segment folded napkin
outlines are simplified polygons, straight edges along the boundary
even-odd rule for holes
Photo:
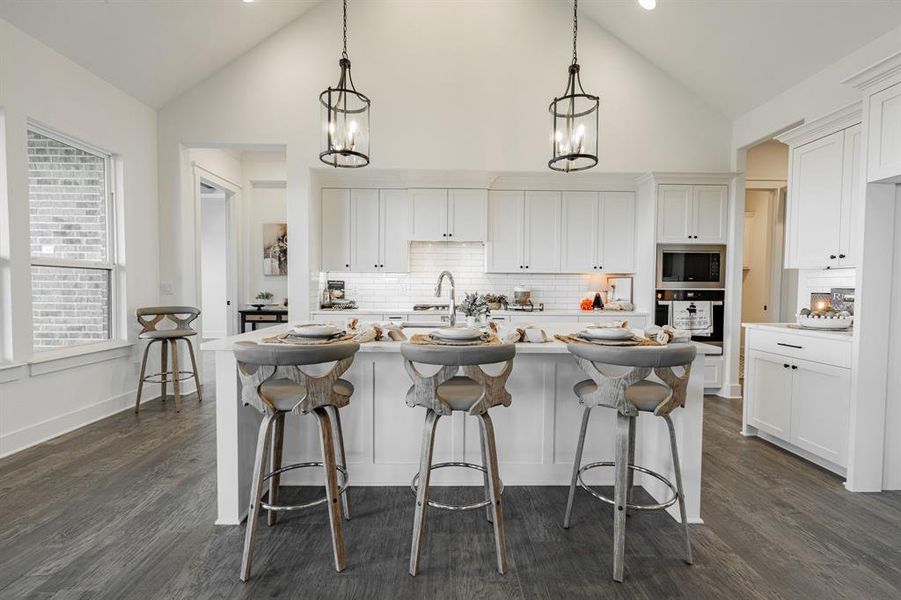
[[[497,336],[501,340],[505,343],[541,343],[550,342],[549,338],[543,329],[530,326],[522,327],[516,327],[508,325],[502,325],[492,322],[488,326]]]
[[[656,340],[659,344],[664,345],[674,342],[691,342],[691,332],[686,330],[677,329],[667,325],[660,327],[655,325],[647,329],[645,332],[646,337]]]

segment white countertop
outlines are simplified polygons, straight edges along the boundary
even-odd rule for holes
[[[240,341],[247,341],[260,342],[265,338],[284,333],[290,325],[278,325],[259,330],[206,342],[201,345],[201,350],[226,351],[231,351],[233,344]],[[554,339],[546,343],[516,343],[518,354],[564,354],[568,352],[565,344]],[[386,341],[362,343],[359,352],[399,353],[402,342]],[[543,328],[550,338],[555,333],[568,333],[582,329],[585,324],[560,322]],[[713,345],[697,342],[692,342],[696,347],[700,355],[718,355],[722,353],[722,349]],[[423,333],[435,328],[403,328],[406,333]]]
[[[492,310],[489,314],[500,316],[571,316],[575,317],[582,316],[601,316],[608,317],[649,316],[648,312],[634,311],[615,311],[611,310],[585,311],[578,309],[548,309],[541,311],[537,310],[531,311],[501,310]],[[447,310],[414,311],[412,307],[400,308],[364,308],[337,310],[331,309],[313,309],[310,314],[346,314],[351,316],[359,314],[391,314],[442,315],[446,314]]]
[[[742,323],[742,327],[749,329],[765,330],[808,337],[812,337],[843,340],[851,342],[853,338],[853,329],[844,331],[821,330],[801,328],[794,324],[790,323]]]

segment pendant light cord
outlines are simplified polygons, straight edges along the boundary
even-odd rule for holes
[[[573,25],[573,59],[572,63],[577,65],[577,43],[578,23],[577,10],[578,0],[574,0]]]
[[[345,59],[348,57],[347,50],[347,0],[343,0],[343,49],[342,55]]]

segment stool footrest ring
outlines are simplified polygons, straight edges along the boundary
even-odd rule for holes
[[[454,511],[460,511],[473,510],[486,507],[493,503],[489,498],[483,501],[467,505],[452,505],[429,500],[428,505],[435,508]],[[451,462],[436,463],[430,466],[430,471],[441,468],[458,467],[467,468],[486,473],[487,471],[486,467],[472,463],[464,462],[455,461]],[[415,473],[410,486],[415,495],[418,490],[419,473]],[[497,495],[503,494],[504,487],[503,482],[500,482],[500,488]]]
[[[144,376],[143,382],[162,384],[162,378],[164,374],[167,378],[167,384],[176,381],[174,380],[183,381],[193,378],[194,376],[193,371],[181,370],[176,372],[170,371],[160,372]]]
[[[626,504],[626,508],[630,510],[645,511],[661,510],[669,507],[675,504],[678,500],[678,493],[673,483],[659,473],[637,465],[631,464],[627,467],[634,471],[646,474],[655,478],[664,483],[672,492],[672,497],[661,503],[640,505],[634,504]],[[589,486],[583,481],[582,476],[583,472],[592,469],[602,467],[614,467],[615,463],[611,461],[604,461],[590,463],[580,468],[578,472],[578,482],[580,487],[596,498],[608,504],[616,506],[614,500],[609,498],[598,492]]]
[[[266,502],[261,502],[260,505],[263,509],[277,512],[299,510],[320,505],[328,502],[328,498],[322,498],[308,503],[294,505],[273,505]],[[320,461],[318,462],[306,462],[293,464],[282,467],[266,474],[264,481],[269,479],[275,475],[296,469],[318,467],[324,467],[324,463]],[[346,468],[341,465],[336,465],[336,469],[341,476],[341,480],[339,483],[338,495],[344,494],[348,484],[348,477]]]

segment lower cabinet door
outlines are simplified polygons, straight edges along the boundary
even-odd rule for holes
[[[846,466],[850,391],[850,369],[801,360],[793,359],[792,364],[797,369],[792,369],[793,375],[792,408],[790,441],[795,445],[841,466]]]
[[[789,441],[792,411],[792,370],[790,366],[792,359],[774,354],[752,350],[746,358],[748,362],[748,379],[745,383],[749,409],[748,423],[760,430]]]

